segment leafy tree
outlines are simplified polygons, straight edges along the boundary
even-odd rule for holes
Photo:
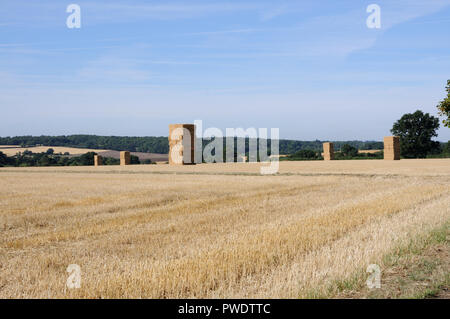
[[[93,165],[93,160],[95,153],[91,152],[75,157],[70,157],[59,155],[49,155],[45,153],[33,153],[29,151],[26,155],[25,153],[17,153],[16,155],[9,157],[5,153],[0,152],[0,167],[5,166],[72,166]],[[107,157],[103,159],[103,165],[119,165],[119,159],[111,158]],[[133,161],[138,163],[139,158],[135,158]]]
[[[107,158],[103,158],[103,165],[118,165],[120,164],[120,160],[115,158],[105,157]]]
[[[450,139],[448,142],[443,144],[442,154],[443,152],[443,154],[447,154],[450,155]]]
[[[51,155],[54,154],[54,149],[52,148],[48,148],[50,149],[47,149],[46,153],[47,155]]]
[[[58,166],[68,166],[69,164],[69,158],[67,157],[59,157],[57,163]]]
[[[38,161],[40,167],[41,166],[49,166],[50,164],[50,160],[48,156],[47,155],[43,155],[45,156],[40,157]]]
[[[432,140],[432,138],[437,136],[437,130],[439,127],[439,119],[417,109],[417,112],[405,114],[396,122],[395,122],[391,131],[393,134],[400,137],[401,153],[402,156],[408,158],[423,158],[430,154],[434,154],[440,151],[440,143]]]
[[[0,152],[0,167],[2,167],[8,164],[8,159],[7,155],[2,152]]]
[[[79,161],[79,165],[88,166],[94,165],[94,155],[96,155],[96,153],[94,152],[88,152],[78,157]]]
[[[358,149],[348,144],[344,144],[341,148],[341,153],[345,156],[352,157],[357,156],[358,152]]]
[[[439,114],[444,117],[443,122],[444,126],[445,126],[450,128],[450,80],[447,80],[447,84],[446,88],[447,92],[447,97],[442,101],[441,101],[437,107],[439,110]]]
[[[140,161],[138,156],[132,155],[130,157],[130,164],[140,164]]]
[[[303,158],[308,159],[312,159],[317,157],[317,153],[315,151],[311,150],[300,150],[293,154],[293,157]]]

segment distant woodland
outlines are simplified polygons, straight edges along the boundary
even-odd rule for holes
[[[67,136],[27,136],[5,137],[0,137],[0,145],[19,145],[23,147],[29,147],[38,145],[53,146],[60,146],[84,148],[95,149],[106,149],[120,151],[142,152],[167,154],[169,151],[168,137],[134,137],[112,136],[82,135],[69,135]],[[309,150],[318,151],[322,150],[322,141],[317,140],[313,141],[279,140],[279,150],[280,154],[293,154],[302,150]],[[347,144],[358,149],[370,150],[383,149],[383,143],[376,141],[358,141],[334,141],[335,150],[339,151],[343,145]],[[203,147],[211,141],[204,140]],[[246,151],[248,151],[248,139],[246,139]],[[270,140],[268,146],[270,151]],[[238,143],[235,138],[235,145]]]
[[[130,137],[83,135],[71,135],[69,136],[34,136],[0,137],[0,145],[19,145],[24,148],[38,146],[56,146],[94,149],[105,149],[123,151],[167,154],[169,150],[168,137]],[[78,156],[54,153],[53,149],[49,148],[46,152],[36,153],[26,150],[13,156],[8,156],[0,151],[0,166],[76,166],[93,165],[94,151]],[[373,141],[334,141],[335,160],[383,159],[383,142]],[[322,160],[322,141],[309,141],[279,140],[279,154],[287,156],[280,157],[281,161],[316,160]],[[407,158],[423,157],[434,158],[450,157],[450,143],[433,142],[433,150],[421,156],[401,156]],[[119,159],[104,157],[103,165],[119,165]],[[132,164],[151,164],[150,160],[140,161],[138,157],[132,155]],[[245,138],[245,150],[247,156],[249,152],[249,140]],[[238,140],[235,137],[235,161],[239,161],[236,156]],[[270,155],[270,140],[267,140],[267,155]],[[377,152],[357,152],[360,150],[380,150]],[[203,147],[212,141],[203,140]],[[225,139],[224,140],[224,162],[226,150]]]

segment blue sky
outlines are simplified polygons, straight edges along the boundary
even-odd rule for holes
[[[96,134],[103,135],[168,136],[168,123],[203,121],[203,127],[235,128],[240,127],[279,127],[281,138],[307,140],[381,140],[401,115],[419,109],[437,116],[436,104],[445,96],[445,84],[450,75],[450,0],[374,1],[252,1],[96,1],[0,0],[0,103],[1,117],[0,136],[24,135]],[[373,2],[381,7],[381,29],[370,29],[366,26],[367,6]],[[81,29],[68,29],[66,8],[71,2],[81,6]],[[450,128],[440,128],[438,140],[450,140]]]

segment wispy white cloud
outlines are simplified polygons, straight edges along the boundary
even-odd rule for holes
[[[242,29],[222,30],[212,31],[194,32],[183,34],[186,35],[212,35],[231,34],[245,34],[263,31],[264,29],[251,28],[245,28],[247,29]]]
[[[292,12],[293,8],[290,6],[286,4],[282,4],[275,7],[270,8],[262,11],[260,15],[262,21],[267,21],[283,15],[289,12]]]
[[[75,77],[80,80],[91,81],[114,82],[127,82],[146,81],[150,79],[151,75],[149,72],[145,71],[134,61],[127,59],[122,59],[115,57],[103,57],[90,62],[75,73]]]
[[[142,4],[116,3],[109,2],[105,3],[96,3],[88,2],[82,6],[87,10],[92,10],[97,13],[103,13],[103,17],[107,15],[115,19],[140,18],[154,18],[159,19],[182,18],[189,18],[218,13],[226,13],[245,10],[254,10],[260,6],[255,2],[251,3],[241,2],[193,2],[188,3],[176,3],[168,4],[165,2],[158,4],[140,3]]]
[[[396,25],[403,23],[425,16],[430,15],[443,9],[446,7],[450,6],[450,0],[429,0],[425,1],[419,0],[407,0],[387,1],[385,0],[380,2],[380,4],[382,15],[382,29],[388,29]]]
[[[183,2],[154,1],[150,3],[146,1],[136,1],[132,2],[124,1],[111,1],[99,0],[95,1],[87,0],[77,0],[76,3],[81,6],[82,22],[83,26],[107,23],[114,23],[135,22],[145,19],[160,20],[189,19],[220,14],[227,14],[239,11],[249,11],[256,10],[262,6],[256,1],[243,2],[221,1],[203,1],[199,0],[195,1]],[[18,26],[31,25],[38,27],[46,27],[64,24],[67,14],[65,10],[68,3],[52,0],[42,0],[38,2],[27,2],[26,5],[14,0],[2,0],[2,9],[0,12],[0,26],[20,25]]]

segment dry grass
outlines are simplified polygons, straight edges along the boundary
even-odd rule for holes
[[[408,159],[410,160],[393,161],[371,160],[356,160],[322,161],[292,161],[280,162],[280,167],[278,175],[319,176],[317,175],[356,176],[366,177],[377,176],[383,177],[390,176],[406,176],[410,177],[414,176],[431,177],[435,176],[450,177],[450,159]],[[65,173],[105,173],[148,174],[193,174],[216,175],[260,175],[260,167],[269,165],[266,163],[220,163],[218,164],[211,164],[191,165],[184,167],[180,167],[168,165],[133,165],[125,167],[121,166],[105,166],[96,168],[92,167],[61,167],[56,169],[53,167],[45,167],[23,168],[21,172],[32,173],[52,172]],[[2,168],[2,171],[8,171],[17,172],[17,168]]]
[[[340,281],[337,286],[344,288],[337,296],[341,298],[441,298],[450,299],[449,289],[450,283],[450,222],[445,224],[422,236],[414,236],[408,244],[398,247],[393,253],[386,255],[381,264],[382,271],[381,282],[381,287],[378,289],[369,289],[362,280],[358,282],[353,280],[354,284],[348,285]]]
[[[335,282],[352,278],[369,264],[378,262],[395,247],[444,224],[450,217],[450,160],[404,160],[396,162],[366,161],[301,162],[281,162],[279,176],[258,176],[259,164],[208,164],[192,166],[147,165],[119,167],[0,168],[0,297],[80,297],[84,298],[141,297],[161,298],[176,297],[247,297],[292,298],[331,295],[330,288]],[[69,264],[79,264],[82,271],[82,288],[71,290],[65,288],[67,276],[66,269]]]

